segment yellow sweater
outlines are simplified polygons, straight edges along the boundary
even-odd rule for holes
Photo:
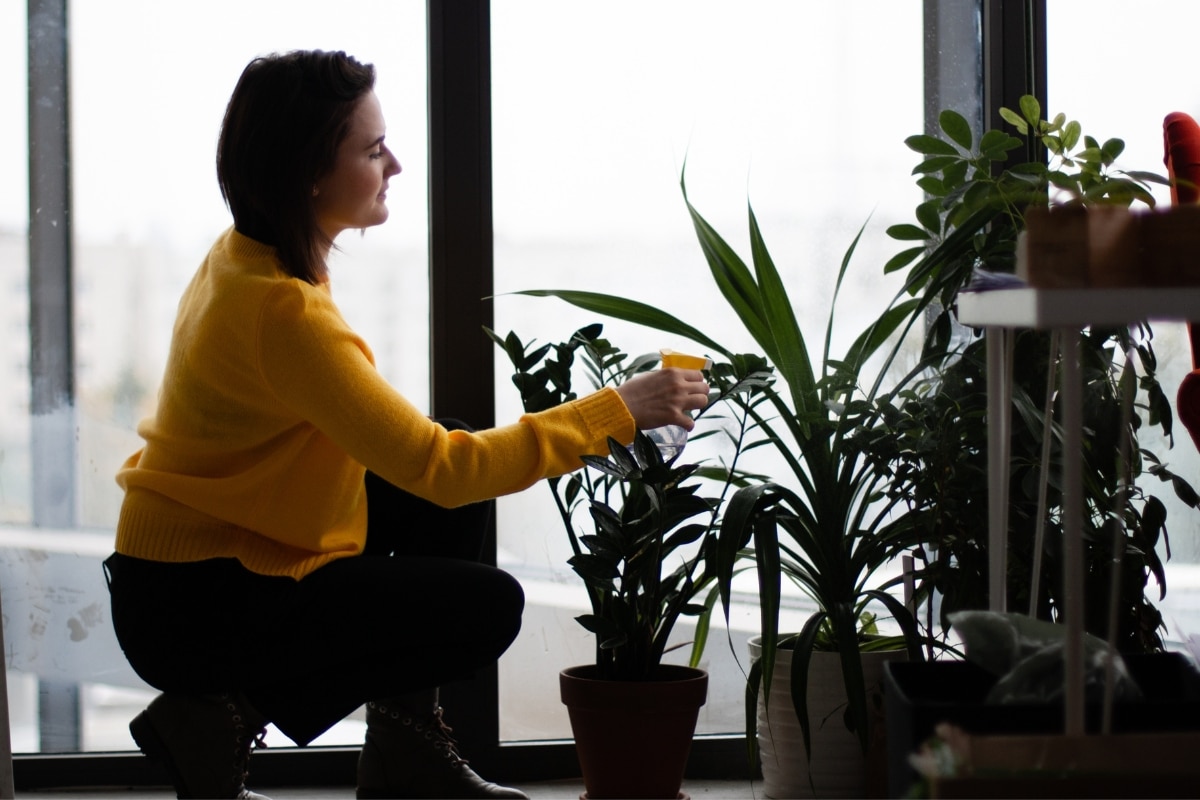
[[[549,411],[523,416],[517,424],[471,433],[447,430],[431,421],[379,376],[369,347],[344,322],[325,283],[316,287],[284,273],[272,249],[230,229],[216,242],[181,299],[156,414],[138,426],[146,445],[127,460],[116,479],[126,492],[117,528],[116,550],[131,556],[174,563],[233,556],[254,572],[299,578],[335,558],[360,554],[365,543],[367,518],[363,479],[366,467],[412,493],[449,508],[522,490],[541,479],[578,469],[582,453],[605,453],[607,436],[631,441],[635,424],[616,391],[608,389]],[[447,532],[414,531],[414,535],[453,535]]]

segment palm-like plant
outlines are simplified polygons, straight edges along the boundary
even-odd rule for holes
[[[757,393],[734,399],[753,422],[756,439],[748,448],[769,446],[787,467],[787,477],[741,487],[733,495],[722,523],[719,547],[709,553],[725,613],[728,617],[733,574],[751,542],[757,571],[763,641],[762,655],[750,678],[755,689],[760,672],[768,693],[779,637],[780,596],[783,576],[795,582],[819,607],[794,641],[793,686],[804,687],[813,646],[824,629],[828,646],[840,653],[849,704],[847,719],[866,751],[869,715],[861,661],[866,605],[877,600],[899,623],[912,658],[921,658],[920,639],[912,614],[881,585],[872,585],[876,572],[912,543],[912,527],[889,513],[900,506],[883,492],[883,473],[861,454],[849,435],[862,420],[859,412],[867,409],[898,349],[884,350],[898,330],[912,319],[917,300],[902,300],[884,312],[838,360],[830,355],[834,313],[831,309],[816,369],[785,287],[764,242],[753,209],[748,210],[753,271],[689,202],[688,207],[712,276],[729,305],[776,371],[777,380]],[[707,334],[653,306],[609,295],[563,290],[533,290],[524,294],[557,297],[586,309],[688,338],[728,358],[735,354]],[[866,396],[856,395],[869,360],[878,353],[886,354]],[[805,690],[792,692],[808,748],[810,731]],[[858,241],[857,235],[840,264],[836,286],[839,291]]]

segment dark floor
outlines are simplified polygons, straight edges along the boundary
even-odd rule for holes
[[[761,782],[740,781],[702,780],[685,782],[683,789],[685,794],[696,800],[756,800],[762,796]],[[82,798],[135,798],[139,800],[166,800],[174,797],[174,793],[166,789],[76,790],[65,790],[16,793],[17,798],[29,798],[39,800],[78,800]],[[576,800],[583,792],[582,783],[573,781],[523,784],[519,786],[533,800]],[[269,794],[272,800],[314,800],[318,798],[336,800],[354,798],[354,789],[349,787],[303,788],[273,789]]]

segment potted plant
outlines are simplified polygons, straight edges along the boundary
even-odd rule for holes
[[[1063,115],[1044,121],[1038,101],[1027,95],[1016,110],[1000,112],[1018,135],[991,130],[976,138],[965,119],[951,110],[940,114],[940,135],[911,136],[906,143],[923,158],[914,171],[929,198],[916,209],[917,224],[893,225],[888,234],[911,245],[886,264],[885,271],[908,270],[904,288],[933,312],[925,355],[938,366],[921,383],[878,395],[878,426],[858,432],[860,444],[891,478],[889,492],[909,506],[928,546],[918,552],[926,565],[917,575],[919,595],[941,594],[941,631],[948,630],[948,615],[956,610],[987,607],[985,489],[985,343],[955,323],[954,296],[971,283],[980,267],[997,274],[1014,272],[1019,239],[1030,213],[1052,207],[1094,214],[1138,202],[1154,206],[1147,184],[1166,180],[1152,173],[1117,171],[1115,161],[1125,146],[1119,139],[1096,141]],[[1138,445],[1138,434],[1155,425],[1171,440],[1172,408],[1155,375],[1157,363],[1149,325],[1134,329],[1091,329],[1082,336],[1080,361],[1086,393],[1083,422],[1091,440],[1083,455],[1088,596],[1108,596],[1114,555],[1114,526],[1122,540],[1118,645],[1121,652],[1151,652],[1162,648],[1162,618],[1146,594],[1151,575],[1164,594],[1167,582],[1157,548],[1167,537],[1165,505],[1133,482],[1143,472],[1170,483],[1179,499],[1195,508],[1200,497],[1151,450]],[[1046,488],[1045,559],[1037,565],[1035,537],[1043,472],[1058,473],[1060,452],[1052,446],[1043,465],[1048,380],[1056,359],[1048,334],[1029,330],[1015,340],[1013,471],[1010,481],[1010,565],[1006,589],[1009,605],[1044,619],[1057,618],[1061,606],[1060,496],[1053,482]],[[1087,631],[1108,636],[1106,603],[1088,605]],[[1138,390],[1132,416],[1123,424],[1119,410],[1126,386]],[[1009,164],[1013,152],[1030,153],[1040,146],[1050,159]],[[1128,464],[1119,459],[1122,437],[1132,442]],[[1122,483],[1129,487],[1114,519],[1114,500]],[[1030,581],[1036,567],[1041,581]]]
[[[755,268],[753,274],[694,209],[690,209],[711,270],[737,315],[787,377],[786,392],[769,387],[748,408],[757,430],[782,458],[786,471],[738,490],[731,500],[722,524],[718,580],[727,611],[734,553],[750,545],[756,567],[761,616],[756,658],[749,677],[747,732],[756,729],[767,797],[860,796],[881,793],[885,774],[879,714],[883,662],[897,658],[921,659],[921,638],[911,611],[889,591],[893,582],[876,576],[878,571],[917,544],[906,509],[885,493],[887,476],[865,457],[852,435],[861,427],[872,425],[870,401],[883,384],[899,350],[885,350],[902,323],[911,316],[911,303],[903,300],[887,310],[859,336],[842,359],[831,356],[831,342],[838,294],[857,243],[856,237],[841,264],[819,360],[811,357],[786,293],[751,212],[750,223]],[[797,633],[779,630],[781,583],[786,577],[814,601],[817,608]],[[901,632],[899,636],[880,636],[872,608],[885,611]],[[882,355],[873,375],[866,373],[871,357]],[[903,384],[917,371],[896,378]]]
[[[748,401],[751,417],[789,467],[774,483],[744,487],[729,505],[716,573],[728,575],[738,546],[753,543],[763,601],[763,632],[776,633],[778,554],[794,557],[801,576],[815,587],[849,562],[865,578],[877,568],[871,557],[890,558],[908,546],[932,561],[917,573],[919,599],[941,592],[968,607],[986,606],[983,505],[981,466],[960,465],[955,485],[930,467],[978,457],[983,448],[961,434],[983,437],[983,399],[978,342],[953,322],[954,296],[972,280],[977,266],[1012,273],[1027,206],[1048,206],[1052,193],[1079,207],[1147,200],[1149,173],[1121,173],[1112,168],[1123,143],[1083,138],[1079,126],[1063,117],[1042,121],[1037,102],[1025,97],[1020,112],[1003,112],[1024,139],[991,130],[975,141],[965,119],[951,111],[941,114],[942,136],[912,136],[907,143],[925,157],[914,172],[930,198],[916,209],[918,225],[893,225],[888,234],[911,245],[885,265],[886,272],[908,269],[903,290],[839,361],[829,358],[828,337],[817,374],[751,210],[752,273],[689,203],[689,209],[713,279],[785,383]],[[1113,552],[1107,533],[1119,475],[1116,383],[1133,381],[1144,391],[1139,404],[1151,423],[1170,433],[1171,407],[1154,377],[1155,359],[1146,328],[1138,338],[1128,331],[1089,331],[1083,352],[1097,392],[1089,397],[1089,415],[1097,433],[1088,451],[1089,573],[1107,584]],[[1125,531],[1128,577],[1117,585],[1126,598],[1120,624],[1130,630],[1125,639],[1154,649],[1162,621],[1144,595],[1148,576],[1163,577],[1154,546],[1165,533],[1162,503],[1136,490],[1126,494],[1119,529]],[[802,652],[824,627],[842,650],[845,683],[851,691],[847,717],[867,747],[866,700],[854,655],[863,606],[844,599],[835,607],[841,626],[810,620]],[[569,291],[537,290],[526,294],[558,297],[587,309],[687,337],[719,353],[724,349],[704,333],[657,308],[623,298]],[[1034,376],[1020,375],[1016,395],[1023,442],[1014,445],[1014,501],[1037,494],[1029,466],[1040,462],[1044,411]],[[1028,586],[1036,505],[1018,503],[1012,516],[1009,596]],[[873,353],[893,365],[902,339],[927,319],[918,366],[885,389],[886,368],[869,380],[862,367]],[[1196,493],[1147,449],[1136,447],[1126,475],[1144,470],[1172,484],[1181,498],[1194,506]],[[1036,610],[1049,613],[1058,606],[1056,551],[1051,544]],[[1046,367],[1052,360],[1046,336],[1029,332],[1017,344],[1032,355],[1021,362]],[[1136,353],[1143,371],[1128,367],[1121,378],[1113,369],[1116,349]],[[769,636],[760,663],[768,676],[775,667]],[[905,614],[896,612],[910,648],[918,641]],[[920,460],[940,449],[951,461],[940,464]],[[1026,152],[1024,162],[1004,165],[1018,147]],[[928,418],[905,415],[920,411],[919,399],[929,400]],[[862,601],[869,584],[847,580]],[[1051,163],[1037,160],[1038,145],[1055,156]],[[864,521],[870,525],[861,536],[846,533]],[[868,512],[883,508],[893,512],[887,521]],[[1051,496],[1051,543],[1057,517]],[[931,527],[937,518],[956,527]],[[838,282],[855,248],[852,242]],[[868,545],[847,562],[859,543]],[[780,529],[789,540],[778,548]]]
[[[804,755],[764,744],[763,770],[768,796],[793,796],[795,792],[841,793],[860,797],[865,790],[863,765],[871,738],[871,693],[880,680],[876,663],[871,687],[863,671],[864,651],[892,650],[893,654],[921,658],[921,640],[911,613],[876,578],[877,570],[913,544],[913,529],[901,515],[890,519],[888,511],[902,507],[885,495],[882,476],[849,438],[868,404],[857,389],[867,379],[866,366],[911,314],[915,301],[904,301],[887,310],[854,343],[843,359],[831,356],[832,311],[820,357],[812,359],[785,289],[750,211],[753,272],[689,203],[688,207],[713,276],[735,314],[763,350],[779,379],[753,394],[735,396],[734,403],[753,423],[754,447],[772,447],[787,473],[738,488],[726,510],[711,569],[728,615],[732,579],[746,547],[752,545],[761,610],[760,652],[750,674],[747,708],[748,743],[753,757],[759,678],[765,688],[760,697],[768,714],[759,714],[758,738],[768,738],[780,728],[770,710],[778,653],[794,653],[787,671],[791,702],[775,703],[794,712]],[[526,294],[558,297],[584,308],[686,337],[720,354],[731,352],[704,333],[657,308],[628,299],[583,292],[538,290]],[[811,724],[808,705],[810,668],[816,646],[829,649],[836,681],[844,696],[844,725]],[[786,575],[815,601],[818,610],[798,633],[779,631],[781,581]],[[825,772],[808,770],[814,749],[823,765],[832,763],[814,737],[847,738],[858,761],[842,762]],[[870,602],[898,622],[902,637],[878,638]],[[840,289],[858,238],[841,261],[837,284]],[[888,357],[873,382],[875,392],[892,360]]]
[[[1116,170],[1123,142],[1084,137],[1079,125],[1061,115],[1046,121],[1035,98],[1024,97],[1018,109],[1001,112],[1017,135],[992,130],[976,137],[963,117],[949,110],[940,115],[940,134],[909,137],[908,145],[923,157],[914,172],[929,198],[916,209],[917,224],[892,226],[890,235],[911,245],[888,263],[887,271],[907,269],[906,290],[931,312],[926,354],[939,366],[920,382],[876,397],[875,426],[858,430],[857,440],[878,468],[890,475],[889,495],[903,499],[924,544],[915,552],[923,566],[915,572],[917,598],[939,598],[940,614],[935,620],[932,601],[925,604],[927,628],[947,638],[953,612],[988,607],[987,550],[986,383],[984,341],[955,323],[954,297],[984,270],[991,273],[1013,273],[1021,238],[1031,222],[1058,217],[1064,230],[1091,217],[1118,218],[1133,201],[1154,206],[1147,184],[1164,180],[1156,174]],[[1148,324],[1131,329],[1090,329],[1081,336],[1080,362],[1086,393],[1082,419],[1089,438],[1082,455],[1085,557],[1085,631],[1111,640],[1123,655],[1161,653],[1163,620],[1147,593],[1152,578],[1163,596],[1167,587],[1159,546],[1168,552],[1165,504],[1134,480],[1143,473],[1170,483],[1179,499],[1195,508],[1198,498],[1192,487],[1138,440],[1140,433],[1155,425],[1170,439],[1173,411],[1155,375],[1157,361]],[[1062,456],[1057,426],[1051,424],[1053,375],[1058,356],[1050,334],[1027,330],[1015,336],[1007,573],[1004,587],[1008,606],[1035,618],[1060,621],[1064,595],[1061,537],[1062,497],[1056,480]],[[980,714],[974,689],[956,681],[961,664],[929,664],[901,671],[914,682],[906,686],[889,673],[889,725],[903,726],[892,699],[922,695],[916,686],[935,687],[943,703],[960,697],[966,705],[953,713],[975,730],[1020,729],[1034,716],[1029,710]],[[900,794],[915,777],[900,752],[892,766],[891,791]],[[1097,260],[1093,242],[1087,276],[1095,285],[1110,285],[1113,275],[1093,275]],[[908,729],[892,739],[918,743],[929,731]],[[1110,623],[1108,598],[1117,595],[1116,616]],[[1121,406],[1136,393],[1136,401],[1124,419]],[[1031,156],[1039,147],[1048,159]]]
[[[648,435],[639,432],[630,448],[610,439],[608,457],[583,456],[584,469],[548,482],[574,554],[568,563],[584,583],[592,610],[576,619],[596,637],[596,663],[565,669],[560,676],[561,694],[569,712],[588,798],[677,798],[699,710],[706,698],[707,674],[697,667],[713,605],[709,565],[718,537],[717,521],[724,497],[732,488],[746,425],[745,417],[721,429],[733,442],[733,456],[727,468],[716,471],[678,462],[678,454],[666,459]],[[571,386],[577,353],[595,388],[620,382],[657,364],[656,355],[632,360],[601,337],[600,324],[578,330],[567,342],[533,348],[511,332],[504,338],[487,331],[509,357],[515,369],[513,377],[527,412],[542,410],[575,398]],[[716,395],[701,415],[722,406],[722,400],[758,390],[768,375],[760,359],[738,357],[735,364],[718,364],[709,373]],[[689,666],[663,664],[675,625],[682,616],[698,617],[698,632]],[[718,495],[702,496],[705,475],[717,475]]]

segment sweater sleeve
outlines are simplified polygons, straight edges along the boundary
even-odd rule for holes
[[[403,489],[447,508],[519,491],[540,480],[580,468],[580,455],[607,453],[608,436],[628,443],[634,436],[634,422],[619,395],[611,388],[544,412],[524,415],[517,423],[475,432],[449,431],[427,418],[379,375],[362,340],[346,325],[326,291],[287,282],[276,288],[265,302],[259,326],[257,357],[260,373],[281,404],[314,426],[358,462]]]

